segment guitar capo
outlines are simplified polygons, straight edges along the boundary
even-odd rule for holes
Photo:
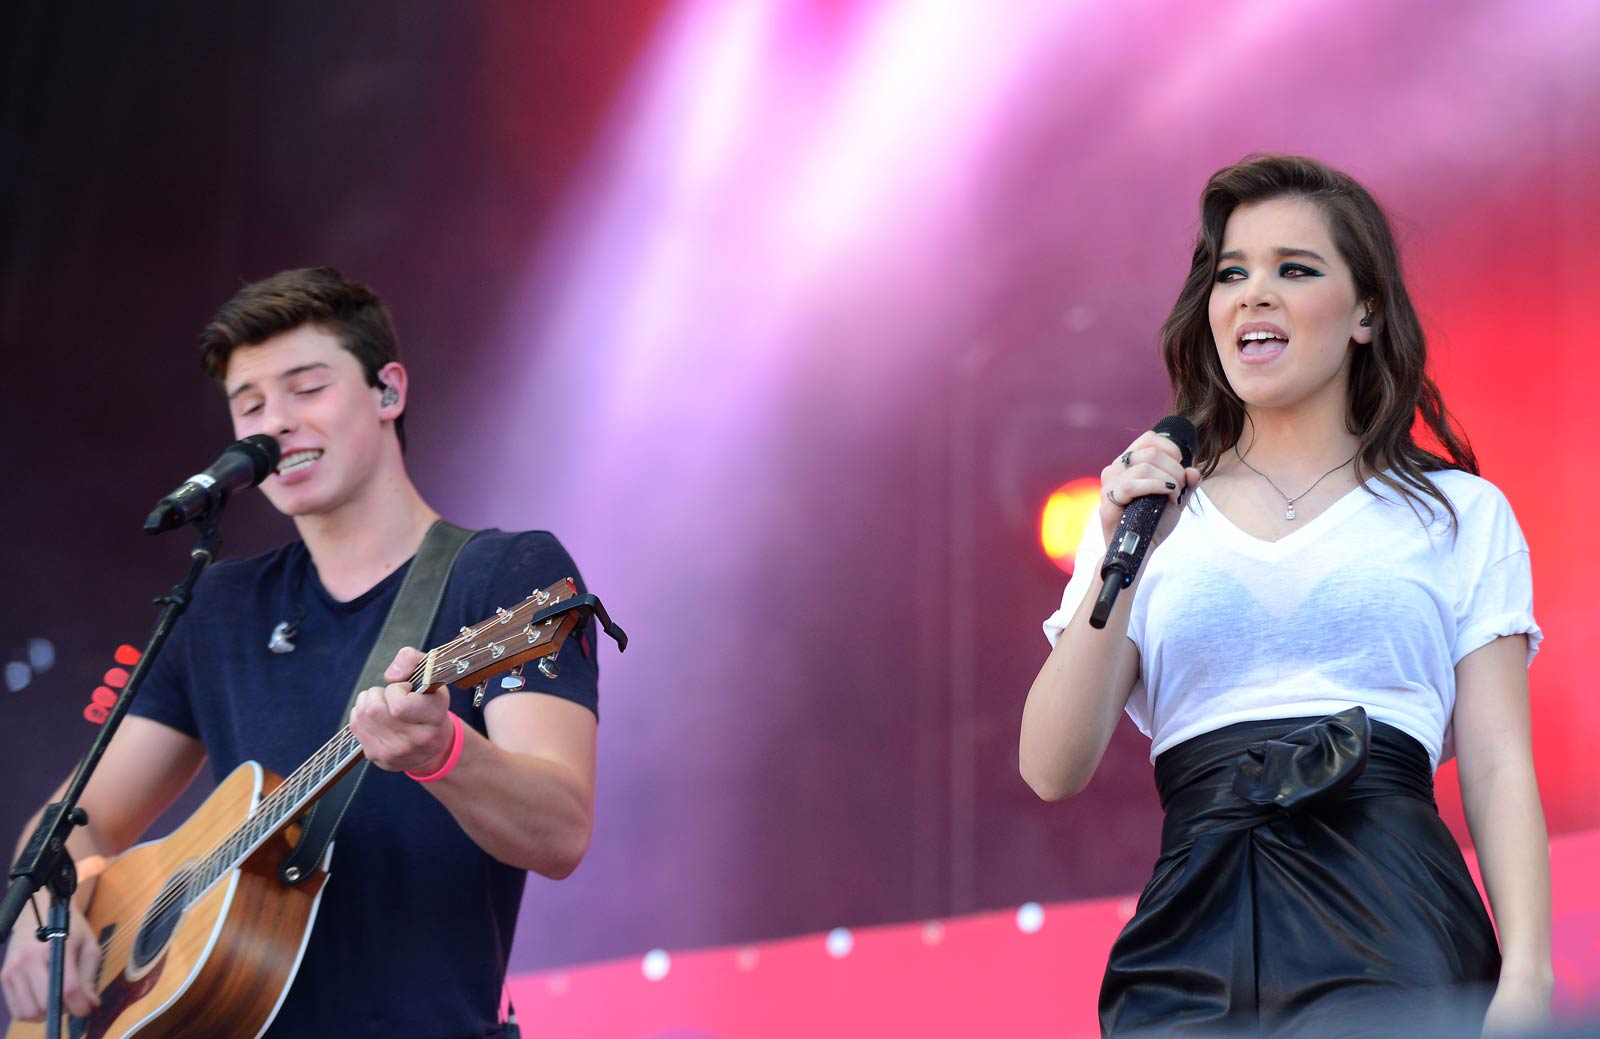
[[[536,626],[547,620],[576,610],[583,612],[585,620],[591,617],[598,619],[605,633],[616,642],[619,652],[625,652],[628,641],[626,633],[613,622],[598,597],[592,594],[586,594],[565,600],[539,611],[529,621],[530,626]]]

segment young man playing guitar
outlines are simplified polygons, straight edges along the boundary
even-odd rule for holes
[[[103,863],[131,846],[208,762],[219,779],[247,760],[287,776],[340,728],[349,697],[413,558],[438,515],[415,489],[403,461],[403,420],[409,389],[387,310],[375,294],[326,268],[287,271],[242,289],[202,333],[202,361],[225,391],[236,435],[270,434],[282,448],[279,467],[261,486],[274,507],[293,519],[300,539],[263,556],[211,567],[81,799],[90,824],[75,831],[70,845],[83,879],[75,902],[64,991],[66,1011],[81,1018],[96,1008],[101,948],[83,914]],[[405,682],[423,656],[402,649],[385,676],[393,684],[360,692],[349,724],[371,765],[338,830],[329,877],[296,975],[266,1034],[273,1036],[498,1037],[501,988],[526,871],[562,879],[581,861],[591,836],[597,713],[596,641],[586,625],[562,645],[554,678],[530,670],[522,691],[493,683],[480,707],[470,693],[441,686],[413,693]],[[550,533],[485,531],[460,549],[425,646],[448,641],[458,631],[578,571]],[[6,946],[2,982],[9,1010],[17,1020],[38,1020],[45,1012],[48,953],[26,912]]]

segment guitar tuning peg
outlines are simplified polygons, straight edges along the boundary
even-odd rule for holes
[[[516,691],[524,688],[525,682],[522,676],[522,666],[518,665],[506,674],[501,680],[502,688],[509,691]]]
[[[549,679],[556,679],[559,675],[559,669],[554,656],[545,656],[539,660],[537,667],[540,673]]]
[[[473,688],[472,706],[475,708],[481,707],[486,693],[487,683],[487,679],[476,684]]]

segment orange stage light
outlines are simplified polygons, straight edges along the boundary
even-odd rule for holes
[[[1089,517],[1098,507],[1101,483],[1097,477],[1086,477],[1073,480],[1061,486],[1050,495],[1043,508],[1040,523],[1040,541],[1046,555],[1066,573],[1071,574],[1076,550]]]

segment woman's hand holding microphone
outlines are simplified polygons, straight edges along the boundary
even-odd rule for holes
[[[1108,544],[1128,505],[1138,498],[1149,495],[1166,495],[1174,506],[1181,505],[1190,489],[1198,485],[1200,478],[1199,469],[1184,466],[1182,449],[1171,437],[1149,430],[1137,438],[1125,452],[1101,471],[1102,491],[1099,513],[1105,539]],[[1179,508],[1167,508],[1162,516],[1151,545],[1157,544],[1167,536],[1178,522]]]

